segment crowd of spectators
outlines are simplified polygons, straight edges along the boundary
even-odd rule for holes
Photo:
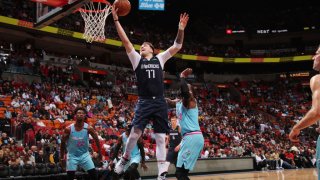
[[[223,34],[226,29],[246,29],[247,33],[251,34],[258,29],[280,29],[285,27],[294,29],[298,26],[299,31],[303,31],[303,26],[312,26],[317,23],[317,17],[319,17],[319,10],[311,5],[305,5],[298,8],[288,7],[281,9],[268,9],[268,13],[263,13],[264,16],[256,16],[253,21],[248,18],[253,13],[259,13],[246,10],[237,14],[237,11],[231,12],[225,12],[225,17],[220,17],[221,13],[214,17],[203,15],[194,22],[196,27],[190,27],[190,34],[194,35],[188,37],[181,53],[187,54],[207,56],[242,57],[259,57],[288,56],[306,54],[314,51],[317,45],[316,42],[293,43],[278,43],[262,47],[257,45],[251,46],[233,43],[229,44],[213,44],[208,42],[209,37],[201,37],[202,34],[215,34],[222,30]],[[156,16],[152,13],[147,16],[136,12],[129,15],[134,21],[128,18],[124,19],[126,25],[124,27],[126,32],[133,43],[138,44],[146,40],[154,43],[155,47],[159,49],[164,49],[172,45],[177,32],[170,32],[165,28],[161,28],[153,24],[157,22],[150,21],[150,19],[156,19]],[[2,2],[0,14],[6,16],[12,17],[31,22],[36,22],[36,13],[30,9],[35,9],[35,2],[27,1],[22,2],[15,0],[14,1]],[[79,13],[75,13],[65,18],[63,18],[51,25],[53,26],[79,32],[83,32],[84,28],[84,21]],[[108,17],[105,32],[107,38],[120,40],[112,23]],[[203,26],[200,30],[196,26]],[[271,12],[276,10],[276,14]],[[163,25],[162,27],[167,27],[167,25]],[[212,29],[207,32],[206,29]],[[235,21],[232,19],[238,19]],[[174,24],[170,22],[169,24]]]
[[[136,88],[134,75],[133,71],[118,67],[110,69],[109,73],[116,77],[114,80],[107,80],[102,77],[94,77],[87,83],[91,86],[82,86],[77,83],[73,72],[63,67],[52,65],[40,65],[36,71],[42,76],[41,81],[35,81],[30,84],[23,79],[1,80],[0,84],[2,129],[0,141],[1,148],[0,153],[0,164],[14,167],[19,166],[23,167],[27,164],[34,166],[41,163],[54,164],[59,164],[59,146],[63,129],[72,122],[74,108],[80,106],[85,107],[88,112],[88,122],[96,129],[103,149],[104,162],[108,160],[118,137],[133,117],[135,101],[135,95],[128,92],[128,87]],[[315,166],[315,140],[317,133],[313,127],[304,131],[299,145],[292,145],[287,136],[293,124],[300,119],[310,107],[310,91],[307,86],[302,86],[307,79],[278,79],[270,82],[260,81],[236,81],[226,84],[225,88],[219,88],[212,82],[204,84],[200,83],[195,84],[195,93],[198,99],[199,111],[199,121],[205,140],[205,146],[200,156],[202,158],[247,157],[254,157],[256,161],[256,169],[267,168],[271,169],[280,168],[306,168]],[[145,130],[143,136],[146,155],[146,159],[155,159],[155,141],[152,127],[150,123]],[[167,89],[167,95],[173,98],[178,95],[177,90],[173,89]],[[175,109],[169,109],[168,114],[170,118],[175,118]],[[90,147],[93,158],[97,148],[93,142]],[[96,162],[97,168],[105,168],[104,163]],[[22,55],[29,49],[21,51]],[[10,128],[5,128],[8,123]]]
[[[59,146],[63,129],[72,122],[74,108],[80,106],[85,107],[88,112],[88,121],[95,129],[98,134],[103,150],[104,161],[108,160],[118,137],[133,117],[135,102],[135,95],[128,92],[128,87],[136,89],[135,80],[133,71],[118,67],[109,70],[110,75],[117,78],[112,79],[96,76],[91,76],[88,82],[80,82],[79,76],[73,70],[72,66],[65,66],[41,64],[43,52],[34,49],[26,43],[20,46],[13,47],[8,43],[2,41],[0,45],[12,52],[5,60],[1,59],[1,72],[11,67],[17,67],[17,72],[26,72],[38,75],[42,78],[29,84],[24,79],[0,80],[1,135],[0,140],[0,165],[7,165],[12,167],[42,164],[59,164]],[[311,106],[310,101],[311,92],[307,86],[303,86],[305,79],[292,79],[286,78],[269,82],[261,81],[235,81],[231,83],[226,83],[226,88],[219,88],[213,83],[209,84],[197,83],[195,90],[199,107],[199,121],[205,140],[205,146],[200,156],[202,158],[249,157],[254,157],[256,161],[256,168],[261,169],[266,167],[270,169],[281,168],[307,168],[315,166],[315,140],[317,133],[314,127],[303,131],[300,145],[292,145],[287,136],[293,124],[299,120]],[[34,15],[28,10],[34,3],[27,1],[21,2],[11,1],[11,9],[0,6],[2,15],[9,15],[29,21],[34,21]],[[150,123],[145,130],[143,136],[147,161],[155,158],[155,141],[152,127]],[[212,55],[213,49],[218,47],[205,46],[196,42],[191,42],[192,49],[186,48],[184,53]],[[174,35],[156,33],[154,41],[159,42],[158,47],[163,48],[167,46],[161,39],[174,39]],[[83,24],[79,19],[71,19],[72,23],[78,27],[69,26],[67,22],[64,27],[76,28],[71,30],[81,31]],[[132,29],[127,30],[135,43],[139,41],[139,29]],[[108,26],[106,30],[110,37],[117,38],[113,26]],[[177,90],[167,89],[167,94],[173,98],[177,96]],[[96,146],[92,142],[90,151],[94,159],[96,158]],[[175,118],[175,109],[170,109],[168,113],[170,118]],[[95,161],[96,168],[105,168],[104,163]],[[232,47],[222,47],[221,52],[227,53],[226,49],[233,51]]]

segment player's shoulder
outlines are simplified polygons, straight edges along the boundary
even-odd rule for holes
[[[88,123],[86,128],[89,132],[90,131],[94,132],[94,128],[90,125]]]
[[[315,76],[311,77],[310,82],[310,86],[313,86],[319,83],[317,82],[320,82],[320,74],[316,74],[318,75],[313,75]]]
[[[320,74],[313,76],[310,80],[310,87],[313,93],[316,91],[319,93],[320,87],[320,82],[319,84],[320,80]]]
[[[155,55],[150,59],[155,60],[159,60],[161,58],[161,54],[157,54]]]
[[[312,79],[316,80],[320,80],[320,74],[316,74],[318,75],[314,75],[311,79],[312,81]]]
[[[64,133],[70,134],[71,130],[71,128],[73,124],[71,124],[64,129]]]

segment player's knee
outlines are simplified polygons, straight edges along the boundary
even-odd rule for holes
[[[142,133],[140,132],[142,132],[139,128],[135,127],[134,126],[132,130],[131,130],[129,138],[137,140],[138,139],[139,139]]]

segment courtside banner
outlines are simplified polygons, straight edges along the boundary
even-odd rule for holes
[[[27,21],[19,20],[18,19],[18,24],[16,25],[29,28],[33,28],[33,23]]]
[[[181,54],[177,53],[174,57],[179,59],[195,61],[203,61],[223,63],[282,63],[298,61],[312,61],[312,55],[295,56],[287,57],[282,57],[254,58],[256,57],[248,58],[243,58],[239,57],[235,58],[217,57],[201,56],[197,55]],[[67,36],[79,39],[83,39],[83,33],[67,30],[50,26],[47,26],[40,29],[33,28],[33,23],[31,22],[16,19],[4,16],[0,16],[0,23],[8,24],[10,25],[37,30],[54,34],[58,34],[60,35]],[[123,46],[122,42],[118,40],[110,39],[105,39],[105,42],[97,42],[100,43],[119,47]],[[134,49],[139,50],[141,46],[134,43]],[[151,1],[155,2],[162,1],[164,2],[164,0],[143,0],[146,1]],[[163,50],[157,49],[158,52],[163,52]]]
[[[94,74],[107,75],[107,71],[101,70],[90,69],[90,68],[79,67],[79,69],[82,73],[83,72]]]

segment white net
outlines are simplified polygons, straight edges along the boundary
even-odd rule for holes
[[[105,25],[106,19],[111,12],[111,5],[107,3],[100,2],[94,1],[90,1],[89,3],[85,4],[83,8],[79,9],[80,12],[85,22],[85,27],[83,37],[89,43],[93,43],[91,42],[96,41],[100,42],[105,40]]]

